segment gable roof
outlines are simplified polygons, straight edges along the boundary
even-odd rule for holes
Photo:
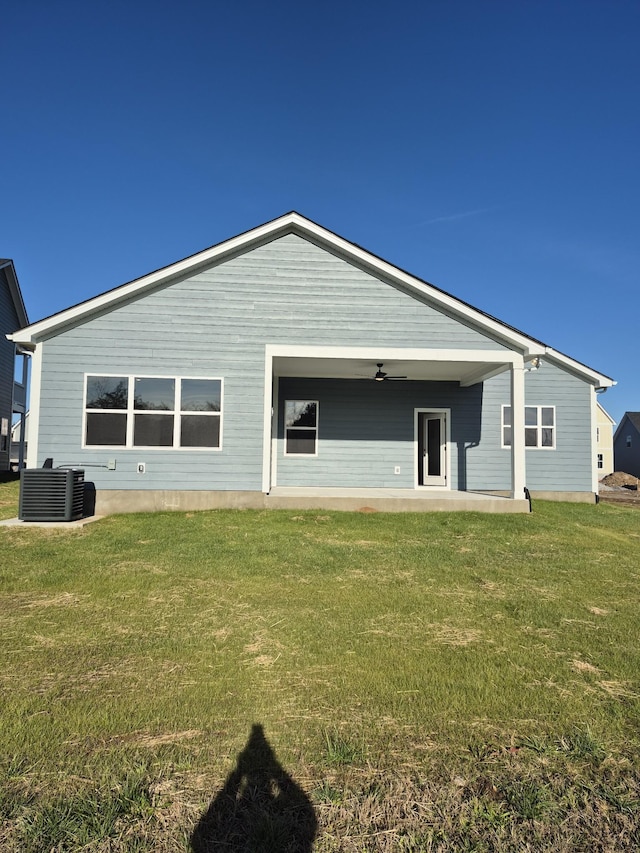
[[[19,328],[27,325],[29,321],[27,315],[14,266],[12,259],[0,259],[0,270],[4,271],[8,283],[9,291],[19,323]]]
[[[244,253],[288,234],[295,234],[335,254],[453,317],[474,327],[522,353],[527,360],[539,357],[549,357],[598,387],[605,388],[615,384],[612,379],[557,351],[538,340],[457,298],[433,285],[412,275],[297,213],[293,211],[282,216],[172,264],[43,319],[16,332],[11,338],[21,345],[32,348],[40,341],[69,327],[85,321],[99,312],[112,309],[124,301],[201,269],[215,265],[233,256]]]
[[[639,434],[640,432],[640,412],[625,412],[615,432],[614,441],[624,429],[625,422],[627,419]]]

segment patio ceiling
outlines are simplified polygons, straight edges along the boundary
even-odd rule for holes
[[[468,361],[454,360],[442,361],[385,359],[382,351],[378,360],[361,358],[287,357],[278,356],[273,358],[273,371],[275,377],[300,377],[373,380],[379,362],[383,363],[383,371],[390,376],[405,376],[410,381],[455,381],[463,385],[472,384],[497,373],[507,371],[511,365],[510,360],[498,365],[495,360],[483,362],[478,360]]]

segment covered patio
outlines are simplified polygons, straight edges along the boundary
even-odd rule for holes
[[[525,495],[524,382],[525,359],[530,362],[539,356],[530,351],[520,352],[497,345],[486,349],[405,349],[384,347],[368,348],[267,345],[265,353],[265,400],[263,490],[271,506],[282,500],[282,506],[305,506],[323,508],[358,508],[367,505],[374,509],[417,511],[468,509],[493,512],[530,511]],[[511,446],[509,452],[510,482],[501,487],[508,495],[482,494],[482,483],[470,490],[454,469],[451,421],[457,415],[444,404],[433,406],[425,402],[413,406],[414,477],[397,488],[389,481],[351,482],[339,466],[322,472],[323,480],[314,479],[315,463],[296,468],[301,473],[297,482],[293,479],[291,457],[283,456],[282,443],[283,431],[282,406],[287,395],[280,392],[286,377],[288,387],[297,378],[296,389],[304,388],[304,380],[349,380],[353,403],[358,401],[360,389],[378,385],[375,369],[384,363],[384,374],[408,388],[431,382],[431,387],[470,389],[500,374],[509,374],[509,393],[504,402],[510,404],[513,415]],[[420,442],[425,417],[432,420],[433,409],[441,410],[440,432],[442,447],[442,477],[422,477],[420,468],[427,441]],[[326,418],[318,430],[318,443],[327,433]],[[388,442],[401,438],[392,428],[384,438]],[[334,411],[333,434],[346,441],[336,428]],[[353,451],[359,452],[358,443],[353,441]]]
[[[525,498],[517,499],[468,491],[434,491],[399,489],[384,489],[274,487],[265,498],[265,507],[270,509],[331,510],[370,512],[415,512],[468,511],[492,513],[528,513],[530,509],[529,501]]]

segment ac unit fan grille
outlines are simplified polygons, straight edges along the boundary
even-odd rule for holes
[[[22,469],[21,474],[19,509],[19,519],[26,521],[70,521],[82,518],[84,502],[84,470],[78,469]]]

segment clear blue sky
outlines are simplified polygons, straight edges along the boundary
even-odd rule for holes
[[[293,209],[381,256],[619,381],[601,400],[617,421],[625,410],[640,410],[640,177],[640,2],[634,0],[424,0],[420,2],[291,2],[99,0],[24,0],[3,7],[0,85],[2,94],[0,256],[13,257],[31,321],[38,319],[184,257]]]

